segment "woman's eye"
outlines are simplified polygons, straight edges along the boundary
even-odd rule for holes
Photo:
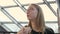
[[[32,7],[30,10],[34,10]]]
[[[34,10],[34,8],[30,8],[27,10]]]

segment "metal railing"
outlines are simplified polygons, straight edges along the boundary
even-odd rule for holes
[[[17,32],[2,32],[1,30],[0,34],[17,34]]]

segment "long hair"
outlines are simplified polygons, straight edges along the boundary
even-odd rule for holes
[[[45,23],[44,18],[41,7],[35,4],[31,4],[31,7],[33,5],[37,10],[38,11],[37,15],[36,22],[37,27],[41,29],[42,33],[44,33],[45,29]],[[30,20],[28,26],[32,28],[32,25]]]

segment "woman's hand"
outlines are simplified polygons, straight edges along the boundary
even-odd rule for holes
[[[24,27],[16,34],[27,34],[31,32],[31,28],[29,27]]]

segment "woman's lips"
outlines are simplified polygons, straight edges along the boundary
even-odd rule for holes
[[[28,14],[27,16],[29,16]]]
[[[27,17],[31,17],[30,13],[29,15],[28,13]]]
[[[30,14],[27,14],[28,17]]]

